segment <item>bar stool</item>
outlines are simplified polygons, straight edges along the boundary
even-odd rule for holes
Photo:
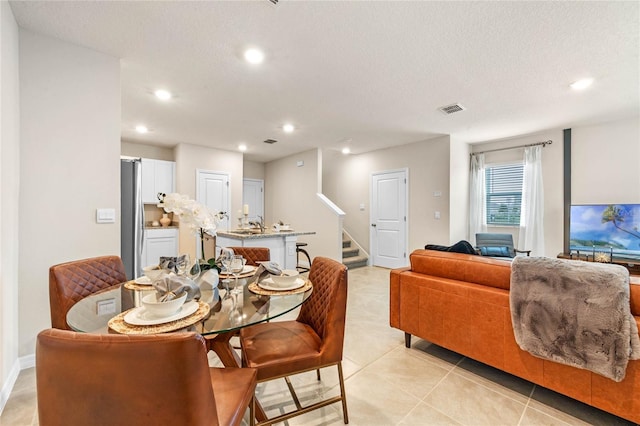
[[[307,272],[310,270],[309,267],[301,266],[299,262],[301,262],[299,258],[301,253],[305,256],[308,262],[308,265],[311,265],[311,260],[309,255],[307,251],[303,248],[301,248],[308,245],[308,244],[304,242],[296,242],[296,250],[297,262],[296,269],[301,272]]]

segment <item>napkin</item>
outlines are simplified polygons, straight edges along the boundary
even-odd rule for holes
[[[175,299],[180,297],[185,293],[187,293],[187,297],[185,301],[196,300],[200,298],[200,289],[196,283],[188,277],[175,275],[176,274],[166,274],[164,273],[151,283],[156,290],[156,300],[159,302],[163,302]]]
[[[250,282],[254,281],[259,282],[263,279],[268,277],[270,275],[282,275],[282,270],[277,262],[270,261],[268,262],[259,262],[258,261],[259,265],[254,274],[249,281]]]
[[[161,256],[159,259],[159,268],[172,272],[178,272],[177,265],[186,261],[186,255],[182,255],[177,257],[173,257]]]

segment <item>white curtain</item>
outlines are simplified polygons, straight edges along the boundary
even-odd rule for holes
[[[531,250],[532,256],[544,256],[544,226],[543,222],[544,200],[542,169],[541,158],[542,146],[525,147],[524,158],[524,168],[522,200],[522,204],[518,245],[520,250]]]
[[[471,155],[470,180],[470,195],[469,204],[470,208],[469,217],[469,241],[475,246],[475,239],[476,233],[487,232],[486,219],[486,196],[485,173],[485,161],[484,154]]]

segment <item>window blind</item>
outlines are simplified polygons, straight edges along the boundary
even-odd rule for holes
[[[511,164],[487,166],[485,170],[486,186],[486,216],[488,225],[507,225],[518,226],[520,223],[520,216],[522,199],[523,171],[524,166],[521,162],[516,164]]]

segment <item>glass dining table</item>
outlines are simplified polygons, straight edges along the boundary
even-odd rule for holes
[[[204,336],[208,341],[209,348],[217,354],[223,364],[228,367],[241,366],[240,359],[228,341],[241,328],[278,318],[296,309],[310,297],[312,292],[311,283],[307,282],[300,290],[287,292],[262,291],[258,294],[250,290],[258,291],[257,287],[248,285],[246,281],[241,279],[242,290],[238,293],[216,287],[212,288],[201,287],[201,294],[198,303],[204,309],[197,321],[187,327],[171,331],[194,331]],[[127,316],[141,310],[141,298],[155,290],[152,286],[140,286],[131,281],[84,298],[73,305],[66,315],[67,323],[74,331],[92,333],[111,333],[124,332],[113,326],[113,321],[118,318],[127,321]],[[149,334],[145,331],[155,332],[153,328],[145,329],[145,325],[138,325],[134,334]]]

